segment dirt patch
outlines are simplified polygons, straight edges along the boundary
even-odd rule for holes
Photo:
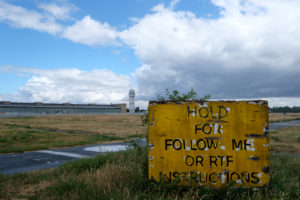
[[[269,121],[272,122],[285,121],[289,120],[293,120],[300,119],[300,113],[269,113]]]

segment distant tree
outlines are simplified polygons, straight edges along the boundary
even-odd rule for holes
[[[140,112],[140,108],[138,107],[136,107],[135,110],[135,112]]]
[[[293,107],[285,106],[283,107],[273,107],[268,109],[272,112],[283,113],[299,113],[300,111],[300,107],[295,106]]]

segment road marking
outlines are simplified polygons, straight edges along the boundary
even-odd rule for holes
[[[56,155],[60,155],[68,157],[77,158],[89,158],[89,156],[78,154],[73,153],[61,152],[56,151],[44,150],[40,150],[42,151],[38,151],[36,152],[51,154]]]
[[[102,153],[107,152],[114,152],[123,151],[129,149],[129,146],[127,145],[119,145],[114,144],[110,145],[103,145],[88,147],[84,148],[85,151],[102,152]]]

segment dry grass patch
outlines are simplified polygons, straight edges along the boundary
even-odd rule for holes
[[[6,124],[0,124],[0,153],[4,153],[19,152],[36,150],[41,149],[45,149],[61,147],[81,145],[98,143],[108,141],[116,140],[120,140],[122,138],[117,137],[101,135],[97,135],[66,133],[50,131],[40,130],[29,127],[28,128],[22,127]]]
[[[20,152],[43,149],[82,145],[87,144],[93,144],[112,141],[115,140],[125,140],[131,137],[145,137],[147,133],[147,126],[142,126],[141,115],[134,115],[114,114],[112,115],[85,115],[63,116],[45,116],[31,117],[9,118],[0,118],[0,153]]]
[[[107,163],[100,169],[92,170],[92,172],[85,172],[80,175],[79,178],[83,180],[87,184],[93,184],[97,185],[98,188],[104,192],[108,192],[108,193],[112,192],[115,188],[120,187],[124,187],[128,186],[128,183],[131,178],[132,180],[133,173],[134,173],[130,167],[121,163],[117,164],[111,163]]]
[[[16,196],[16,199],[20,200],[23,199],[28,199],[33,196],[39,191],[43,190],[51,185],[52,184],[48,181],[42,181],[38,183],[40,184],[35,184],[27,185],[20,187],[16,194],[13,196]]]
[[[9,199],[28,199],[33,196],[35,196],[38,192],[43,190],[50,186],[53,182],[48,177],[52,177],[53,180],[53,176],[49,176],[47,175],[52,174],[53,170],[45,170],[41,172],[35,172],[24,174],[18,174],[9,176],[1,175],[0,173],[0,200]]]
[[[271,131],[270,136],[270,145],[271,151],[273,151],[283,153],[287,153],[291,154],[300,155],[300,126],[292,126],[294,127],[283,128],[285,129],[280,129],[275,131]]]
[[[45,116],[33,117],[11,118],[0,119],[0,124],[6,124],[22,126],[29,126],[33,128],[45,128],[55,130],[76,131],[89,133],[94,134],[110,135],[115,136],[126,138],[132,135],[136,135],[145,136],[147,131],[147,126],[142,126],[141,115],[136,115],[114,114],[110,115],[83,115],[61,116]]]
[[[269,121],[271,122],[275,122],[284,121],[293,120],[300,119],[300,113],[269,113]]]

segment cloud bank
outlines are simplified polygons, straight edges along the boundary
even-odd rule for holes
[[[88,15],[81,20],[76,21],[73,25],[62,23],[68,21],[73,20],[72,13],[77,11],[79,9],[72,4],[68,3],[61,4],[51,3],[49,4],[45,3],[41,3],[36,6],[40,9],[40,12],[26,9],[22,7],[7,3],[3,0],[0,0],[0,22],[2,21],[7,23],[17,28],[27,28],[35,30],[42,32],[46,32],[53,35],[57,35],[75,42],[88,45],[97,45],[118,44],[117,39],[117,33],[114,28],[110,26],[106,23],[102,23],[93,19]]]
[[[0,22],[2,21],[7,23],[17,28],[27,28],[32,29],[43,32],[46,32],[50,34],[54,35],[62,31],[63,30],[63,26],[56,22],[55,18],[51,16],[44,15],[44,14],[39,12],[26,9],[22,7],[13,5],[5,2],[5,1],[0,0]]]
[[[266,1],[237,1],[233,0],[223,1],[214,0],[214,5],[222,7],[221,17],[217,19],[211,19],[197,18],[193,13],[185,11],[174,11],[159,5],[153,9],[154,13],[145,16],[129,29],[122,32],[120,36],[123,41],[134,49],[136,54],[143,61],[143,66],[136,70],[135,75],[140,91],[149,97],[154,97],[165,88],[178,89],[185,91],[192,87],[196,88],[200,95],[210,94],[215,98],[281,97],[299,97],[300,73],[300,58],[298,53],[300,49],[300,14],[297,10],[300,5],[299,1],[286,0]]]
[[[279,97],[300,97],[299,87],[300,83],[300,39],[300,0],[274,0],[270,1],[250,0],[212,0],[213,4],[221,9],[220,17],[215,19],[201,18],[188,11],[179,11],[175,9],[178,0],[173,1],[169,6],[160,4],[154,7],[151,12],[140,19],[136,19],[135,24],[127,29],[120,31],[106,23],[95,20],[90,16],[86,16],[70,25],[63,25],[59,20],[70,19],[70,11],[56,11],[54,6],[40,6],[42,12],[31,11],[0,1],[0,21],[4,21],[19,28],[30,28],[58,35],[74,42],[89,45],[118,45],[122,44],[132,48],[142,64],[133,75],[136,80],[138,89],[138,99],[142,100],[155,99],[157,95],[162,93],[165,88],[178,89],[184,92],[194,87],[200,96],[210,94],[215,98],[256,98]],[[88,76],[89,72],[84,72],[74,69],[62,69],[63,74],[72,74],[72,81],[62,81],[69,80],[68,76],[60,77],[58,71],[48,71],[48,75],[42,74],[37,77],[32,77],[25,86],[20,89],[20,93],[31,97],[36,100],[67,101],[72,98],[82,101],[96,101],[107,102],[124,98],[120,94],[123,89],[130,88],[130,77],[116,75],[112,72],[97,70]],[[91,85],[101,85],[100,79],[106,80],[106,76],[112,76],[111,82],[115,82],[115,84],[108,83],[99,90],[98,86],[93,86],[88,89],[84,85],[74,87],[82,74]],[[106,86],[111,92],[100,94]],[[63,86],[58,86],[59,82],[64,82]],[[69,92],[75,90],[79,95]],[[65,97],[58,94],[66,93]],[[109,95],[107,99],[103,96]]]
[[[9,101],[10,100],[37,102],[57,102],[64,103],[62,102],[79,103],[98,103],[102,104],[107,103],[117,103],[124,102],[128,97],[128,92],[132,85],[130,77],[125,75],[118,75],[111,71],[106,69],[87,71],[83,71],[75,68],[67,69],[46,70],[27,68],[21,68],[10,66],[0,66],[0,71],[11,72],[11,71],[26,74],[32,77],[20,88],[17,94],[10,95]]]

